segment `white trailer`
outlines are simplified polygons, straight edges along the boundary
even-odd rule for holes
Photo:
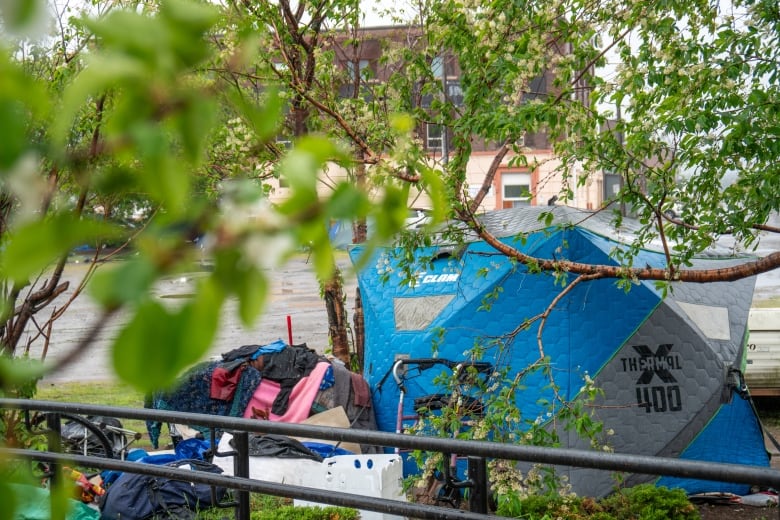
[[[746,356],[745,379],[752,396],[780,396],[780,308],[751,308],[749,315],[748,323],[749,335]]]

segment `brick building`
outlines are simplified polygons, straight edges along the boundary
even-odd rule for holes
[[[562,187],[562,176],[554,170],[561,164],[554,156],[547,135],[543,132],[525,134],[522,144],[531,167],[509,166],[512,154],[507,154],[498,170],[488,194],[479,208],[483,211],[526,205],[547,205],[556,201]],[[353,75],[356,66],[360,72],[360,84],[346,82],[339,87],[339,96],[352,97],[356,87],[362,90],[360,96],[372,96],[372,87],[386,81],[397,66],[390,60],[381,60],[388,48],[404,45],[413,46],[419,31],[407,26],[363,28],[357,40],[350,40],[348,45],[340,45],[338,37],[330,40],[337,67],[345,72],[345,78]],[[418,121],[417,135],[428,153],[428,158],[434,167],[440,167],[453,147],[446,130],[441,125],[431,121]],[[498,148],[498,144],[475,139],[472,143],[472,152],[467,167],[467,181],[473,196],[480,187]],[[434,75],[441,80],[448,100],[457,106],[464,100],[460,84],[461,71],[455,58],[433,58],[431,69]],[[608,190],[601,175],[591,175],[588,183],[581,187],[572,186],[574,197],[568,205],[584,209],[596,209],[602,205]],[[548,73],[533,81],[525,98],[530,99],[547,95],[552,85],[552,76]],[[335,166],[323,174],[322,192],[326,192],[333,181],[346,174]],[[272,200],[285,200],[289,190],[277,181],[273,183]],[[430,204],[423,195],[412,193],[408,206],[425,209]],[[429,108],[433,100],[431,95],[420,94],[418,101],[420,108]],[[281,138],[286,143],[290,138]]]

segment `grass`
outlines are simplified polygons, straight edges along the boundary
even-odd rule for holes
[[[78,403],[127,407],[136,407],[143,406],[143,394],[125,383],[109,381],[97,381],[85,383],[80,382],[39,384],[36,398],[42,400],[65,401]]]
[[[78,382],[39,384],[35,398],[41,400],[122,407],[133,408],[143,408],[144,395],[125,383],[110,381],[93,381],[88,383]],[[143,433],[142,439],[133,442],[133,447],[151,450],[151,446],[144,421],[119,418],[124,428]]]

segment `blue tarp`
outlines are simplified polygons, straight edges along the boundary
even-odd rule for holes
[[[538,322],[525,330],[520,325],[545,311],[574,277],[565,273],[533,273],[481,241],[472,240],[457,248],[444,244],[416,250],[411,283],[398,260],[401,250],[378,250],[358,276],[365,317],[366,340],[364,374],[371,387],[380,430],[396,431],[400,391],[390,372],[397,357],[468,360],[476,347],[483,361],[518,371],[547,355],[560,393],[566,399],[575,399],[587,378],[592,378],[605,395],[596,402],[596,413],[606,429],[616,432],[607,442],[617,452],[735,462],[768,467],[761,428],[749,400],[731,396],[734,382],[729,374],[743,366],[747,316],[752,300],[754,278],[728,283],[694,284],[673,283],[667,295],[652,282],[635,282],[628,292],[612,278],[579,284],[552,307],[543,329],[542,346],[537,342]],[[540,224],[540,214],[550,208],[531,207],[484,214],[483,223],[507,244],[538,258],[555,258],[596,265],[618,265],[613,253],[624,246],[604,215],[554,207],[555,220],[548,227]],[[526,419],[556,428],[564,446],[589,449],[589,441],[553,425],[546,403],[555,401],[548,377],[539,371],[523,380],[524,390],[515,403]],[[608,472],[567,469],[574,490],[593,497],[609,493],[615,486]],[[443,367],[406,374],[418,376],[406,382],[404,415],[414,415],[413,398],[440,391],[434,380]],[[727,267],[746,260],[716,253],[695,260],[695,268]],[[643,250],[635,258],[634,265],[665,267],[665,256],[657,251]],[[687,490],[721,489],[711,484],[681,480],[673,483]],[[355,263],[364,251],[358,246],[349,250]],[[636,475],[637,482],[652,478]]]

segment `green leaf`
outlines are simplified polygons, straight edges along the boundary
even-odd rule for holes
[[[164,206],[171,217],[184,212],[188,203],[191,177],[186,169],[187,165],[171,154],[168,136],[164,129],[154,124],[139,124],[130,130],[138,146],[138,153],[144,166],[138,170],[139,182],[143,189]]]
[[[102,19],[87,19],[84,23],[101,41],[104,48],[114,53],[137,59],[140,63],[144,63],[151,68],[157,68],[155,62],[167,56],[170,43],[169,33],[165,23],[158,17],[151,17],[128,10],[118,9],[111,12]]]
[[[92,244],[121,237],[121,231],[118,227],[102,222],[76,218],[69,214],[57,214],[50,218],[29,223],[14,229],[6,239],[4,253],[0,259],[0,267],[5,276],[19,283],[24,282],[70,252],[74,247],[87,243]]]
[[[198,64],[209,55],[210,49],[204,37],[206,32],[216,23],[219,17],[219,12],[215,7],[205,3],[200,3],[182,0],[166,0],[161,5],[160,13],[165,25],[171,54],[176,56],[180,69],[188,69]]]
[[[217,8],[211,5],[185,0],[166,0],[161,3],[160,12],[165,19],[171,22],[174,27],[185,28],[188,32],[195,33],[203,33],[210,29],[217,21],[219,17],[219,12]]]
[[[93,298],[105,308],[112,309],[128,304],[140,303],[147,296],[152,285],[159,275],[158,271],[148,258],[142,256],[135,259],[122,262],[110,268],[99,270],[93,277],[89,285],[89,291]]]
[[[120,54],[96,55],[89,60],[86,67],[66,89],[63,96],[63,100],[51,128],[52,139],[57,146],[64,146],[74,119],[84,103],[91,97],[102,93],[108,89],[126,82],[134,82],[145,83],[148,78],[147,69],[141,62],[134,58]]]
[[[38,380],[44,375],[45,371],[43,364],[38,360],[19,358],[10,358],[6,356],[0,356],[0,380],[5,388],[19,388],[30,383]]]
[[[67,520],[68,513],[73,507],[73,484],[66,479],[61,473],[54,486],[50,488],[49,493],[51,508],[51,520]],[[62,472],[62,465],[56,468]]]
[[[329,160],[333,160],[339,155],[339,151],[331,141],[323,137],[309,135],[296,141],[296,145],[285,158],[280,165],[281,174],[286,178],[292,190],[297,191],[316,192],[316,186],[322,166]]]
[[[20,507],[20,502],[24,502],[15,486],[9,485],[9,479],[5,478],[0,479],[0,502],[2,502],[3,506],[0,510],[0,520],[13,520],[17,518],[16,510]]]
[[[252,264],[242,257],[239,251],[235,249],[218,251],[215,257],[215,266],[212,276],[213,280],[223,288],[227,294],[236,294],[239,300],[239,314],[242,321],[247,326],[253,324],[262,311],[266,302],[268,290],[268,282],[266,276]]]
[[[321,165],[312,154],[293,148],[280,166],[280,176],[286,180],[290,187],[290,198],[279,205],[280,211],[284,214],[295,214],[318,203],[319,198],[317,192],[316,186]]]
[[[115,373],[121,378],[140,390],[146,393],[170,386],[174,381],[180,367],[179,361],[178,344],[176,337],[179,331],[180,323],[167,309],[157,302],[148,301],[139,306],[131,321],[120,332],[113,346],[113,362]]]
[[[46,3],[40,0],[2,0],[0,3],[0,21],[5,22],[0,24],[6,26],[9,30],[17,32],[25,32],[35,27],[42,14],[46,7]]]
[[[0,173],[4,173],[14,165],[29,145],[29,134],[33,120],[38,118],[45,117],[50,106],[50,102],[43,85],[27,75],[19,68],[8,61],[4,56],[0,56]]]
[[[272,87],[264,92],[264,102],[259,105],[254,105],[245,97],[236,92],[231,95],[231,101],[236,108],[249,122],[258,140],[262,142],[268,141],[275,136],[281,123],[282,110],[283,106],[282,101],[277,90]]]
[[[329,161],[344,162],[349,158],[331,141],[321,136],[309,135],[296,142],[296,146],[289,152],[280,165],[280,175],[287,180],[290,188],[290,197],[278,206],[280,213],[287,215],[298,215],[304,220],[315,218],[323,219],[321,212],[317,209],[320,205],[317,187],[323,167]]]
[[[400,113],[391,115],[390,120],[390,125],[394,130],[400,134],[406,134],[413,131],[415,127],[415,122],[413,117],[408,114],[404,113]]]
[[[407,204],[409,189],[409,184],[404,184],[400,187],[393,185],[389,185],[385,187],[384,196],[376,211],[376,234],[381,239],[392,238],[403,226],[408,213]]]
[[[205,278],[198,285],[194,297],[182,307],[180,314],[182,322],[182,330],[181,341],[182,355],[180,362],[188,366],[202,358],[206,353],[211,345],[218,329],[219,323],[220,310],[224,301],[224,292],[212,278]]]
[[[326,212],[329,217],[336,219],[349,219],[364,216],[371,210],[371,203],[366,194],[352,183],[342,182],[337,185],[331,196],[326,203]]]
[[[179,71],[187,71],[207,57],[210,51],[204,36],[218,19],[218,11],[212,6],[193,2],[174,0],[167,0],[161,3],[159,16],[151,17],[128,10],[115,10],[101,20],[89,20],[84,23],[101,39],[104,47],[138,59],[151,69],[167,77]]]
[[[118,376],[144,393],[172,386],[180,372],[200,360],[212,342],[217,328],[221,303],[221,293],[212,286],[205,284],[200,286],[193,301],[187,303],[178,311],[168,309],[158,302],[148,300],[139,305],[133,317],[119,333],[113,348],[113,366]]]
[[[21,104],[17,101],[0,97],[0,144],[0,172],[10,169],[18,159],[26,147],[27,143],[26,135],[28,123],[26,115]]]
[[[193,96],[185,110],[181,113],[178,119],[178,124],[184,150],[189,161],[195,165],[203,159],[206,140],[216,121],[218,107],[213,99],[203,98]]]
[[[450,205],[447,196],[444,180],[438,171],[430,168],[423,168],[420,172],[432,204],[431,219],[426,225],[430,227],[444,221],[447,217],[447,213]]]
[[[245,272],[241,279],[235,286],[239,301],[239,314],[243,324],[246,326],[251,326],[264,309],[268,293],[268,281],[264,274],[256,269],[252,268]]]
[[[335,267],[335,262],[332,247],[329,240],[327,238],[327,233],[325,233],[327,239],[315,241],[312,245],[312,256],[316,274],[320,280],[329,280],[333,274]]]

